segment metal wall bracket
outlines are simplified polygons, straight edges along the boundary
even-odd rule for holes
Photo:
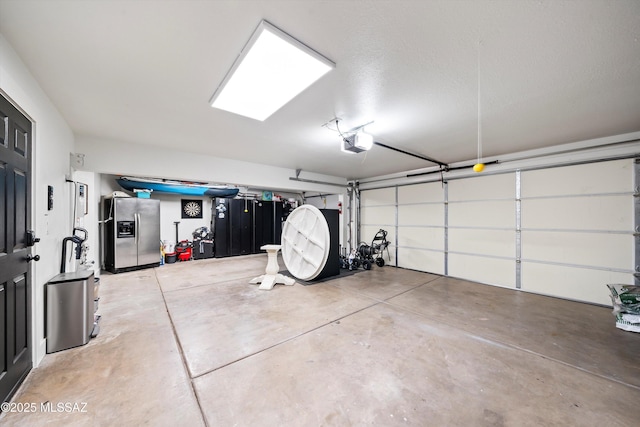
[[[638,190],[640,187],[640,158],[636,158],[634,161],[634,192],[635,192],[633,201],[634,205],[634,256],[634,264],[636,267],[637,272],[640,265],[640,233],[637,231],[640,231],[640,199]],[[640,286],[640,273],[634,273],[634,283],[636,286]]]
[[[448,240],[448,232],[449,228],[448,223],[448,182],[443,180],[444,204],[444,275],[447,276],[449,275],[448,270],[448,247],[449,249]]]
[[[522,285],[521,257],[522,255],[522,245],[521,230],[522,232],[521,221],[522,218],[521,213],[521,171],[516,169],[515,176],[515,205],[516,225],[515,231],[516,235],[515,248],[515,256],[516,260],[515,269],[515,283],[517,289],[521,289]]]
[[[399,189],[397,185],[395,188],[395,266],[398,267],[398,255],[399,235]]]

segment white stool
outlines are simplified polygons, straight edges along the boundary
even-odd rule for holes
[[[256,284],[261,283],[258,289],[265,290],[271,290],[275,284],[294,285],[295,280],[278,273],[279,269],[277,258],[277,255],[282,245],[265,245],[260,248],[262,250],[266,250],[268,256],[268,260],[265,272],[265,274],[255,278],[250,281],[251,284]]]

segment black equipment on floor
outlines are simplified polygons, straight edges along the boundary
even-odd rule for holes
[[[208,227],[200,227],[193,232],[192,253],[193,259],[201,259],[212,258],[214,249],[213,233],[209,231]]]
[[[352,251],[347,257],[344,253],[340,257],[340,264],[341,268],[352,270],[358,269],[361,265],[366,270],[370,270],[374,262],[377,266],[381,267],[385,265],[385,261],[383,255],[383,253],[386,249],[388,258],[390,259],[388,248],[390,242],[386,239],[387,233],[385,230],[380,229],[373,238],[371,245],[369,245],[365,242],[361,242],[357,249]]]
[[[344,255],[340,255],[340,267],[349,270],[349,271],[356,270],[361,267],[366,270],[370,270],[372,266],[372,262],[368,259],[362,255],[360,250],[352,250],[348,256]],[[368,247],[365,243],[364,245]]]
[[[390,259],[388,248],[390,242],[386,239],[387,233],[384,229],[380,229],[373,238],[371,245],[368,245],[362,241],[358,248],[358,254],[362,259],[362,264],[365,269],[370,269],[373,262],[375,262],[377,266],[381,267],[385,265],[383,254],[385,250],[387,251],[388,259]],[[366,267],[368,262],[368,268]]]

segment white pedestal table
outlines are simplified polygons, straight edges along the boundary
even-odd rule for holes
[[[260,249],[266,251],[268,256],[266,269],[264,274],[251,280],[250,284],[256,284],[260,283],[259,289],[264,290],[271,290],[275,284],[281,284],[290,286],[295,284],[295,280],[279,273],[278,274],[279,268],[277,257],[278,252],[281,248],[281,245],[263,245]]]

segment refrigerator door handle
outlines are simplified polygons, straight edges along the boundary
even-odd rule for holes
[[[134,213],[135,227],[135,241],[137,247],[139,245],[140,227],[140,218],[138,213]]]

